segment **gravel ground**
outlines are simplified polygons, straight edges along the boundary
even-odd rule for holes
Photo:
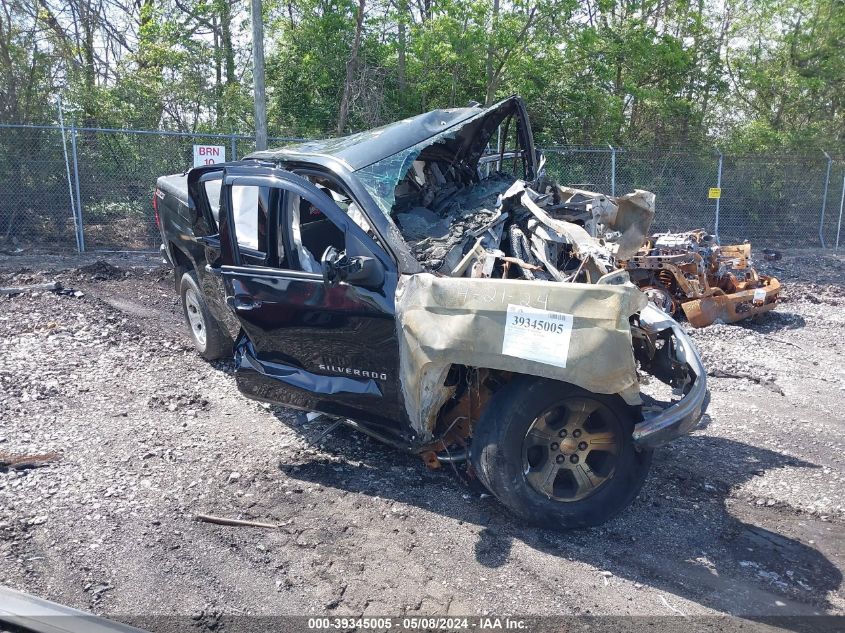
[[[783,304],[760,323],[715,325],[693,333],[711,377],[712,403],[702,428],[657,453],[650,478],[632,508],[601,528],[560,534],[521,526],[492,499],[466,488],[450,470],[428,471],[421,462],[344,428],[333,432],[315,449],[307,444],[326,427],[319,421],[299,427],[291,411],[251,402],[238,394],[228,363],[205,363],[190,348],[169,271],[147,256],[113,256],[109,265],[92,265],[93,258],[13,257],[0,258],[0,286],[58,280],[84,294],[28,293],[0,300],[0,452],[19,454],[60,453],[62,459],[39,469],[0,469],[0,583],[75,607],[114,617],[153,614],[192,615],[197,625],[213,627],[235,614],[567,614],[664,615],[728,613],[748,615],[845,614],[841,575],[845,558],[845,341],[845,258],[822,251],[793,251],[767,268],[787,285]],[[217,526],[192,520],[197,512],[280,524],[275,530]]]

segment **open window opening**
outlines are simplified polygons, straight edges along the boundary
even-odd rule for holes
[[[274,211],[278,200],[278,192],[272,188],[252,185],[235,185],[230,188],[229,201],[231,209],[230,216],[232,224],[229,230],[234,232],[242,263],[249,265],[278,265],[279,260],[284,258],[284,252],[274,252],[270,247],[276,215]],[[217,218],[219,218],[219,206]]]
[[[333,247],[339,254],[347,250],[346,236],[342,228],[337,225],[316,205],[301,196],[289,193],[287,197],[287,214],[291,243],[297,254],[301,269],[306,272],[319,273],[321,269],[321,259],[328,248]],[[378,241],[366,217],[349,193],[336,180],[323,175],[299,171],[298,175],[303,176],[330,198],[338,208],[375,241]]]
[[[356,172],[383,212],[391,217],[416,258],[426,270],[450,273],[463,259],[463,247],[499,217],[502,196],[516,181],[533,178],[534,166],[530,133],[520,108],[513,102],[505,102],[500,108],[492,110]]]

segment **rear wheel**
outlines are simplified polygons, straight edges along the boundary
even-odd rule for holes
[[[618,396],[591,393],[573,386],[547,379],[525,377],[512,381],[492,398],[482,414],[472,440],[471,459],[480,480],[503,503],[521,518],[546,527],[561,529],[591,526],[605,522],[630,504],[644,483],[651,463],[651,453],[635,449],[632,438],[634,413]]]
[[[232,344],[231,339],[210,312],[208,308],[203,294],[198,285],[195,272],[189,271],[183,274],[180,283],[180,294],[183,310],[193,343],[199,354],[208,360],[215,360],[231,356]]]

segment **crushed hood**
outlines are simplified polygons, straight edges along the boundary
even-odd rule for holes
[[[643,308],[647,302],[645,296],[631,285],[579,284],[537,281],[530,283],[518,280],[435,277],[432,273],[401,276],[396,294],[396,310],[400,343],[400,377],[407,413],[413,427],[423,438],[431,437],[439,410],[453,392],[443,384],[452,363],[552,378],[573,384],[598,393],[621,393],[630,404],[639,404],[635,362],[633,357],[629,317]],[[536,351],[519,349],[520,337],[513,338],[508,326],[508,312],[520,306],[544,313],[571,315],[568,349],[559,349],[551,356],[539,361]],[[510,339],[507,353],[503,353],[506,337]]]

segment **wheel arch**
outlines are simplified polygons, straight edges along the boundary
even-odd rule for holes
[[[181,290],[181,281],[183,274],[191,270],[196,270],[196,267],[187,252],[180,248],[171,240],[168,247],[172,255],[174,268],[174,281],[175,289],[178,294]]]
[[[651,463],[651,452],[637,450],[628,429],[633,420],[627,419],[626,412],[631,408],[619,394],[595,394],[579,386],[539,377],[535,381],[522,374],[520,382],[510,381],[504,391],[500,391],[496,409],[483,420],[469,445],[470,473],[499,500],[521,518],[535,524],[558,529],[594,526],[604,522],[628,506],[642,487]],[[545,418],[543,412],[559,409],[557,383],[567,386],[567,393],[558,395],[580,399],[582,394],[597,402],[606,413],[593,420],[593,409],[570,409],[563,424],[533,432],[534,425]],[[572,471],[570,478],[559,478],[562,471]],[[538,489],[538,477],[530,477],[528,471],[541,474]],[[529,430],[533,441],[526,445]],[[546,455],[536,454],[538,448]],[[594,441],[600,446],[590,446]]]
[[[436,445],[443,446],[451,440],[459,442],[470,438],[476,433],[478,423],[483,423],[484,415],[493,397],[503,389],[519,389],[531,381],[545,381],[558,383],[563,387],[582,391],[587,394],[594,393],[574,383],[532,374],[504,371],[487,367],[479,367],[452,363],[447,371],[444,386],[454,390],[452,396],[443,403],[437,413],[433,433]],[[641,406],[630,404],[622,393],[600,394],[613,398],[637,420],[641,419],[642,413]],[[468,418],[468,424],[462,425],[459,418]]]

